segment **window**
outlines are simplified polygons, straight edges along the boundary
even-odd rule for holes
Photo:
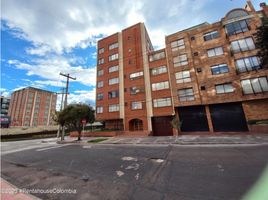
[[[221,64],[217,65],[213,65],[211,68],[211,71],[212,75],[215,75],[224,73],[228,73],[229,71],[227,64]]]
[[[168,72],[167,71],[167,67],[165,66],[162,66],[158,67],[151,69],[151,75],[156,75],[164,73]]]
[[[185,70],[187,71],[177,72],[175,75],[176,79],[176,83],[182,83],[191,82],[190,73],[190,71],[189,70]]]
[[[173,63],[175,68],[176,67],[186,65],[188,64],[187,55],[185,54],[181,55],[178,56],[173,58]]]
[[[233,53],[241,52],[255,49],[255,45],[252,38],[251,37],[247,37],[249,38],[246,38],[234,41],[231,42],[231,48]]]
[[[111,73],[119,70],[119,66],[118,65],[114,65],[116,66],[109,67],[109,73]]]
[[[153,55],[151,55],[150,54],[149,59],[150,62],[158,60],[165,58],[165,52],[160,52]]]
[[[103,93],[99,93],[98,95],[97,93],[97,100],[102,100],[103,98]]]
[[[109,79],[109,85],[118,84],[119,83],[119,79],[117,77],[115,78]]]
[[[260,77],[258,78],[257,78],[242,80],[241,83],[244,95],[245,94],[253,94],[257,93],[268,92],[268,86],[267,77]]]
[[[142,87],[131,87],[130,90],[130,94],[133,95],[144,92],[144,88]]]
[[[111,50],[117,48],[118,48],[118,43],[116,43],[118,42],[114,43],[110,45],[109,46],[109,50]]]
[[[182,39],[181,39],[171,42],[171,47],[172,51],[176,51],[180,49],[184,49],[185,47],[184,40]]]
[[[153,104],[154,108],[163,107],[171,106],[171,98],[158,98],[160,99],[155,99],[153,100]]]
[[[221,47],[215,47],[217,48],[208,49],[207,51],[208,57],[212,57],[220,55],[224,54],[223,53],[223,48]]]
[[[224,83],[226,84],[222,84],[216,85],[216,92],[217,94],[230,93],[234,92],[234,89],[231,83]]]
[[[103,85],[103,81],[99,81],[97,84],[98,89],[99,88],[103,87],[104,83]]]
[[[98,76],[102,76],[104,74],[104,70],[102,69],[100,70],[98,70],[97,74]]]
[[[233,22],[229,24],[228,24],[225,26],[226,32],[228,36],[236,34],[243,32],[247,32],[249,30],[248,25],[248,24],[247,20],[242,20],[234,22]]]
[[[203,35],[204,41],[208,41],[219,37],[220,36],[218,31],[214,31],[207,33]]]
[[[118,59],[118,53],[114,54],[109,56],[109,61],[112,61]]]
[[[142,76],[143,76],[143,71],[139,71],[141,72],[137,72],[130,74],[130,79],[136,79]]]
[[[194,96],[193,88],[185,88],[187,89],[182,89],[178,90],[179,99],[181,102],[188,101],[193,101],[195,99]]]
[[[98,51],[99,55],[100,54],[104,53],[104,48],[100,48]]]
[[[251,56],[253,57],[248,57],[240,59],[237,59],[235,62],[237,71],[240,73],[248,71],[250,71],[254,70],[259,69],[261,68],[260,63],[260,61],[258,57],[256,56]]]
[[[152,91],[163,90],[164,89],[168,89],[169,87],[169,81],[163,81],[165,82],[153,83],[152,86]]]
[[[102,58],[98,60],[98,64],[103,64],[104,62],[104,58]]]
[[[103,108],[104,107],[100,106],[96,108],[96,112],[99,113],[103,113]]]
[[[112,91],[108,92],[108,97],[109,99],[114,98],[120,97],[119,96],[119,91],[118,90],[116,91]]]
[[[115,112],[119,111],[119,104],[112,104],[114,105],[109,105],[109,112]]]
[[[141,101],[139,102],[132,102],[131,105],[131,109],[134,110],[142,109],[142,102]]]

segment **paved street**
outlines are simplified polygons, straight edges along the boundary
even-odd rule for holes
[[[24,151],[13,152],[10,143],[2,143],[2,166],[1,177],[20,188],[33,189],[68,189],[74,193],[40,194],[33,194],[42,199],[131,199],[135,200],[162,199],[168,200],[213,199],[240,199],[256,181],[268,162],[268,145],[244,146],[219,146],[215,145],[210,146],[156,145],[147,145],[139,146],[135,145],[91,144],[82,143],[78,144],[57,144],[52,141],[42,142],[38,140],[15,142],[11,144],[15,147]]]

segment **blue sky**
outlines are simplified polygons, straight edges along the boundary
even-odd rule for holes
[[[2,95],[9,96],[13,91],[24,87],[31,86],[57,92],[65,85],[65,78],[59,75],[60,72],[69,73],[78,79],[70,83],[70,90],[69,103],[78,102],[89,103],[94,106],[95,92],[96,72],[95,68],[96,64],[96,44],[99,39],[119,31],[129,26],[139,22],[144,22],[146,26],[153,44],[157,48],[163,47],[164,43],[164,36],[206,21],[212,23],[220,20],[231,9],[245,6],[245,0],[146,0],[138,0],[134,1],[116,0],[111,1],[105,0],[37,0],[1,0],[1,87],[0,91]],[[255,9],[259,10],[259,3],[264,1],[252,1]]]

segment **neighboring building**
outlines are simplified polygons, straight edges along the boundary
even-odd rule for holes
[[[248,131],[247,120],[258,119],[268,119],[268,85],[267,80],[268,70],[261,68],[253,35],[262,22],[262,18],[267,12],[266,4],[261,4],[262,10],[256,11],[249,0],[244,9],[233,9],[220,21],[212,24],[204,23],[170,35],[166,37],[166,48],[154,52],[145,27],[143,23],[139,23],[111,36],[103,39],[98,42],[96,113],[97,120],[105,121],[105,128],[129,131],[143,131],[145,136],[153,131],[153,135],[172,135],[176,132],[172,129],[170,122],[175,115],[182,121],[182,132],[199,131],[213,132],[218,131]]]
[[[0,116],[1,128],[8,128],[10,124],[10,117],[8,115],[8,111],[10,102],[10,98],[2,96],[1,97],[1,114]]]
[[[56,93],[44,90],[31,87],[28,87],[23,89],[16,91],[12,93],[8,115],[11,117],[11,126],[48,126],[53,124],[52,115],[56,108],[56,103],[57,97]]]

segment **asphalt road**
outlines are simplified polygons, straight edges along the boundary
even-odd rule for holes
[[[178,200],[190,200],[194,199],[198,200],[239,199],[252,187],[268,163],[268,146],[233,146],[227,147],[203,146],[139,146],[127,145],[123,146],[115,145],[82,145],[70,144],[66,145],[50,144],[37,147],[35,143],[26,144],[29,149],[25,149],[21,143],[18,147],[18,151],[12,153],[12,149],[8,149],[11,145],[6,145],[2,150],[1,176],[8,181],[20,188],[35,189],[52,189],[56,188],[65,189],[77,193],[37,194],[33,194],[42,199],[87,199],[92,200],[99,199],[103,200],[114,199],[123,200],[127,199],[140,200],[167,200],[171,199]],[[15,148],[17,143],[12,143]]]

